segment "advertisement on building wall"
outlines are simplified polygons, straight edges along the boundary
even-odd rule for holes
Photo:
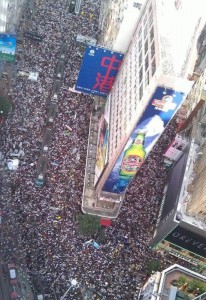
[[[15,57],[16,41],[16,36],[11,34],[0,33],[0,61],[10,62],[14,62],[15,61]]]
[[[109,127],[109,116],[110,106],[110,102],[111,101],[107,100],[104,111],[100,119],[99,124],[98,136],[97,151],[96,161],[95,172],[95,179],[94,183],[95,185],[100,176],[107,162],[108,139]]]
[[[177,135],[174,140],[168,148],[164,154],[165,157],[174,161],[177,161],[181,154],[188,144],[188,141],[182,138],[181,136]]]
[[[149,153],[164,130],[168,123],[174,115],[179,106],[182,102],[184,98],[184,93],[161,87],[157,87],[139,121],[136,125],[128,141],[115,164],[104,185],[102,190],[108,192],[120,194],[120,193],[124,192],[130,182],[140,168]]]
[[[76,84],[75,89],[84,93],[95,94],[101,96],[106,97],[113,85],[116,76],[120,67],[123,58],[123,54],[122,54],[101,48],[93,46],[88,46],[86,49]]]
[[[180,247],[188,250],[198,255],[202,256],[206,258],[206,242],[204,237],[190,231],[186,229],[179,226],[176,227],[176,228],[165,237],[165,240],[171,243]]]

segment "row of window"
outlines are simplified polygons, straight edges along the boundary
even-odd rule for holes
[[[117,148],[118,142],[125,133],[129,123],[134,118],[138,107],[140,108],[142,96],[143,96],[145,88],[149,85],[150,78],[154,75],[156,69],[155,52],[155,46],[153,22],[153,14],[152,7],[151,5],[142,18],[142,22],[139,25],[139,30],[134,37],[133,42],[124,61],[111,95],[111,120],[112,126],[110,150]]]

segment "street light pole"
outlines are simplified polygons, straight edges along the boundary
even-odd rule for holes
[[[73,279],[70,281],[71,285],[67,290],[61,298],[60,296],[60,300],[64,300],[67,295],[71,289],[71,288],[76,286],[78,284],[77,280]]]

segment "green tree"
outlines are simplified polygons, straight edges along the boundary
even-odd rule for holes
[[[146,266],[146,270],[148,274],[151,274],[153,272],[160,271],[161,269],[161,265],[160,261],[156,260],[152,260],[148,261],[148,262]]]
[[[198,287],[198,280],[192,279],[194,280],[189,281],[187,287],[187,291],[193,293]]]
[[[178,285],[181,286],[185,284],[187,280],[186,281],[186,277],[182,276],[181,275],[178,279]]]
[[[5,97],[0,97],[0,116],[6,116],[8,113],[10,109],[11,105],[10,101]]]
[[[90,236],[97,233],[101,226],[100,223],[100,217],[91,215],[83,214],[85,215],[79,215],[77,218],[78,222],[78,226],[77,231],[78,229],[79,234],[86,236]]]
[[[106,241],[106,237],[105,232],[103,228],[100,228],[99,231],[97,240],[99,243],[103,243],[103,245]]]

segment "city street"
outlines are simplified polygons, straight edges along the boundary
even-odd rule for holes
[[[20,75],[12,79],[9,91],[13,107],[1,128],[1,201],[4,206],[3,225],[1,232],[1,252],[3,265],[15,263],[18,275],[18,283],[17,292],[21,294],[21,299],[32,300],[34,294],[44,294],[46,300],[60,299],[67,292],[72,282],[76,282],[63,299],[70,300],[92,299],[97,300],[129,300],[136,299],[140,287],[148,276],[147,263],[152,259],[160,261],[162,269],[172,263],[173,259],[169,254],[164,256],[150,249],[148,245],[154,231],[161,198],[168,172],[163,163],[162,155],[172,140],[176,132],[177,125],[175,120],[171,122],[147,159],[128,189],[118,218],[112,221],[112,226],[103,228],[106,237],[98,249],[85,243],[90,239],[79,234],[77,230],[77,216],[82,213],[81,208],[88,140],[90,116],[95,109],[94,97],[72,91],[82,62],[82,44],[76,41],[77,33],[97,39],[99,34],[98,23],[100,1],[85,0],[79,2],[79,14],[69,13],[69,3],[63,0],[37,1],[34,13],[29,20],[22,23],[20,31],[23,36],[22,51],[18,56],[15,62],[17,69],[28,71],[35,70],[40,74],[36,82]],[[7,167],[8,160],[13,158],[14,154],[18,156],[20,166],[14,171],[9,171]],[[11,289],[5,287],[3,275],[1,276],[2,295]],[[60,53],[67,46],[65,58]],[[33,34],[23,35],[29,29]]]

